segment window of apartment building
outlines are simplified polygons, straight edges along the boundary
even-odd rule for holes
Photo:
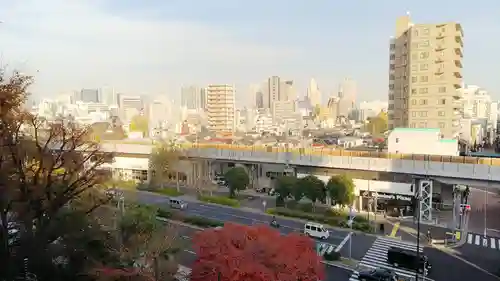
[[[421,41],[419,44],[420,49],[421,48],[428,47],[430,44],[429,40],[423,40],[425,41]]]
[[[404,86],[403,89],[403,91],[405,94],[408,93],[408,86]]]
[[[438,124],[439,128],[443,129],[444,127],[445,129],[445,123],[443,122],[439,122]]]
[[[416,117],[417,116],[417,112],[416,111],[412,111],[412,113],[411,111],[412,117]]]
[[[446,93],[446,88],[444,85],[443,87],[439,87],[438,90],[439,93]]]
[[[422,32],[424,35],[428,35],[430,32],[429,28],[424,28],[422,31]]]
[[[428,76],[420,76],[420,82],[428,82]]]
[[[425,64],[420,64],[420,69],[421,71],[425,71],[428,70],[428,64],[424,63]]]
[[[390,60],[395,60],[395,54],[391,54],[390,56]]]
[[[416,76],[412,76],[412,83],[416,83],[418,81],[418,77]]]
[[[445,111],[438,111],[438,116],[444,117],[445,115]]]
[[[392,109],[390,110],[394,109],[394,104],[389,104],[388,107],[388,109]]]
[[[412,99],[411,101],[412,105],[416,105],[417,103],[416,99]]]
[[[446,103],[446,99],[439,99],[438,101],[438,105],[445,105]]]
[[[420,88],[419,91],[420,94],[427,94],[428,92],[428,88]]]
[[[411,89],[411,94],[413,95],[417,94],[417,89]]]
[[[390,74],[389,77],[390,80],[395,80],[395,75],[394,74]]]
[[[420,59],[427,59],[429,56],[429,52],[421,52],[420,55]]]
[[[418,71],[418,65],[417,64],[413,64],[412,66],[411,64],[411,71],[414,72]]]
[[[428,103],[427,99],[421,99],[419,103],[421,105],[427,105]]]
[[[394,94],[389,94],[389,100],[394,100]]]
[[[394,64],[390,64],[390,70],[394,70],[395,69],[395,65]]]
[[[394,89],[394,84],[389,84],[389,89],[392,90]]]
[[[444,27],[442,27],[441,30],[441,32],[446,32],[446,28]]]
[[[416,124],[417,123],[410,123],[410,128],[415,128]]]
[[[394,44],[390,44],[390,50],[395,50],[396,49],[396,45]]]
[[[427,113],[428,115],[427,111],[421,111],[420,113],[419,111],[419,116],[422,117],[427,117]]]
[[[427,128],[427,122],[420,122],[419,124],[419,128]]]

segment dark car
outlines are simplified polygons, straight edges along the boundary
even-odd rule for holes
[[[360,272],[359,275],[358,279],[361,281],[397,281],[398,279],[398,275],[393,271],[388,269],[378,268],[368,271]]]
[[[415,251],[393,247],[388,250],[387,257],[387,261],[395,267],[399,267],[412,270],[427,275],[431,268],[431,265],[429,261],[427,256],[422,253],[419,254]]]

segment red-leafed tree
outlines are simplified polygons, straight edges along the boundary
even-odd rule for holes
[[[221,229],[211,229],[198,233],[193,240],[197,258],[192,268],[191,281],[305,281],[316,281],[324,279],[324,266],[321,262],[321,258],[316,253],[314,249],[314,243],[312,239],[298,234],[291,234],[283,236],[277,231],[267,226],[248,226],[233,224],[227,224]]]

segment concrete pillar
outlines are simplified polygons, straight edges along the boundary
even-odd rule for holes
[[[362,211],[363,209],[363,198],[360,194],[360,196],[358,196],[358,211]]]

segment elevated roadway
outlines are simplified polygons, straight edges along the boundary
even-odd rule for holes
[[[459,184],[477,186],[483,186],[487,185],[491,187],[500,188],[500,159],[462,156],[445,156],[401,154],[361,151],[351,151],[325,148],[321,149],[303,148],[281,148],[261,146],[250,146],[215,144],[191,144],[179,146],[185,151],[186,157],[194,159],[220,160],[233,162],[268,163],[286,164],[296,166],[306,166],[355,170],[374,171],[400,173],[435,179],[450,184]],[[142,155],[150,155],[155,145],[154,143],[108,143],[101,144],[103,150],[121,154]]]

